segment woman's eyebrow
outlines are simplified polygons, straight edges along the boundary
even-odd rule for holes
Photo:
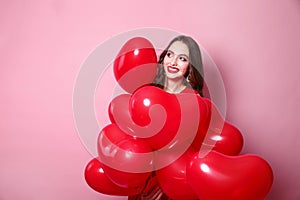
[[[188,59],[189,57],[189,56],[185,54],[181,54],[179,55],[186,56]]]
[[[189,58],[189,56],[185,54],[178,54],[178,56],[187,56],[185,57]],[[168,50],[167,52],[171,52],[171,53],[175,54],[172,50]]]

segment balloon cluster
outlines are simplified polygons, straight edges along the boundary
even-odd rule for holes
[[[114,75],[121,87],[128,92],[115,97],[109,105],[108,111],[111,123],[102,129],[99,135],[97,143],[98,151],[98,156],[88,163],[85,170],[85,179],[90,187],[99,192],[109,195],[129,196],[141,193],[149,176],[155,172],[158,183],[164,193],[172,199],[181,199],[222,200],[226,199],[235,200],[263,200],[270,190],[273,180],[273,174],[270,165],[263,159],[256,155],[250,154],[239,155],[243,145],[243,138],[241,132],[220,115],[217,108],[209,99],[203,98],[194,93],[169,94],[161,89],[150,85],[156,73],[157,67],[156,53],[151,43],[146,38],[136,37],[124,44],[114,62]]]

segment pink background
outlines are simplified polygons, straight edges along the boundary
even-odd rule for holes
[[[300,159],[299,155],[300,137],[299,109],[300,93],[298,82],[300,71],[300,0],[257,0],[235,1],[223,0],[201,1],[168,1],[154,0],[149,3],[137,0],[127,1],[74,1],[68,0],[20,1],[14,0],[0,2],[0,92],[1,96],[0,107],[0,200],[41,199],[45,200],[118,199],[97,193],[88,187],[83,176],[85,166],[92,157],[83,146],[76,131],[72,108],[72,94],[76,77],[84,60],[97,45],[117,34],[133,29],[147,27],[158,27],[170,29],[190,35],[202,44],[218,66],[224,80],[227,98],[227,119],[234,124],[242,131],[245,141],[243,153],[254,153],[266,159],[271,165],[275,174],[274,184],[267,200],[300,200]]]

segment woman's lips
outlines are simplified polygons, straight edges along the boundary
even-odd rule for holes
[[[169,73],[177,73],[179,70],[179,68],[172,66],[168,66],[167,68]]]

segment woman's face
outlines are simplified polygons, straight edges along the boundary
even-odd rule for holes
[[[189,51],[187,45],[180,41],[175,41],[169,48],[165,57],[164,56],[163,64],[164,70],[167,78],[172,79],[182,79],[186,73],[188,69],[189,63]]]

